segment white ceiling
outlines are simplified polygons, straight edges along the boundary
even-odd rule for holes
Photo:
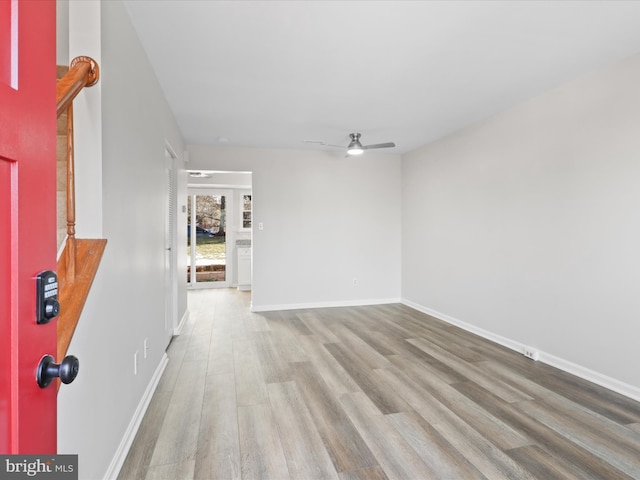
[[[640,51],[640,1],[185,1],[151,1],[129,0],[124,1],[187,144],[328,149],[307,140],[347,146],[349,132],[361,132],[364,145],[392,141],[398,146],[384,153],[405,153],[570,80]]]

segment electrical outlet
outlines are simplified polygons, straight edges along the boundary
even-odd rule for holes
[[[354,287],[358,286],[358,280],[357,278],[353,278],[353,285]]]
[[[533,360],[537,361],[539,357],[539,352],[534,349],[530,347],[524,347],[523,352],[524,356]]]
[[[138,363],[138,357],[139,351],[136,351],[134,354],[134,375],[137,375]]]
[[[143,357],[146,359],[148,355],[148,348],[149,350],[148,342],[148,338],[145,338],[143,344]]]

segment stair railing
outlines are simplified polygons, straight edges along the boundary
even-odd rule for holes
[[[106,245],[106,239],[76,239],[75,181],[73,100],[84,88],[94,86],[99,81],[99,66],[91,57],[81,56],[72,60],[68,71],[57,83],[57,116],[60,117],[66,110],[67,114],[66,189],[66,217],[67,236],[63,253],[58,260],[60,313],[57,321],[58,339],[58,358],[65,357],[101,259]]]
[[[73,59],[70,64],[69,70],[57,83],[56,97],[57,101],[57,117],[59,117],[66,111],[68,112],[67,123],[67,148],[66,161],[67,165],[66,172],[67,177],[66,198],[67,235],[65,250],[66,260],[66,273],[67,281],[71,283],[75,278],[76,247],[75,234],[76,215],[75,210],[75,176],[74,155],[73,110],[72,102],[84,87],[91,87],[99,81],[99,66],[92,58],[85,56],[80,56]]]

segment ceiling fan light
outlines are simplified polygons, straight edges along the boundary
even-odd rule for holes
[[[347,148],[347,153],[350,155],[358,155],[362,154],[364,150],[363,150],[362,146],[358,140],[352,136],[352,140],[349,144]]]

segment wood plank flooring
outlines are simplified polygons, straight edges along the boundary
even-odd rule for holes
[[[181,336],[175,337],[167,351],[170,361],[119,476],[120,480],[333,479],[337,480],[424,479],[450,480],[497,479],[640,479],[640,403],[537,362],[402,305],[389,305],[257,313],[249,312],[250,293],[223,289],[189,291],[190,319]]]

